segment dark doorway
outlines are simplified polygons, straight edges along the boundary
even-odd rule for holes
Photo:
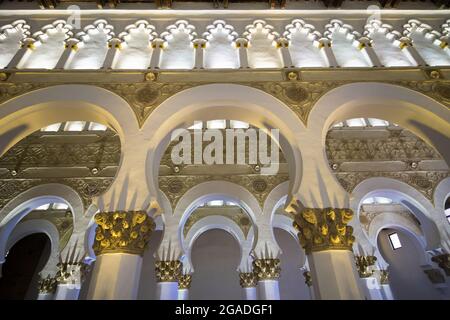
[[[2,276],[0,280],[0,299],[8,299],[21,300],[26,299],[31,283],[37,282],[37,273],[42,270],[49,257],[51,244],[49,238],[44,233],[38,233],[27,236],[20,240],[10,249],[2,268]]]

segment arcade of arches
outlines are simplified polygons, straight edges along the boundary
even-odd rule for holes
[[[174,10],[146,10],[146,14],[123,1],[120,11],[83,8],[78,26],[70,23],[64,0],[54,10],[33,8],[34,2],[22,3],[22,10],[15,10],[13,1],[0,3],[0,243],[0,299],[41,299],[64,300],[89,299],[262,299],[352,299],[381,300],[404,299],[450,299],[450,19],[450,11],[431,2],[403,2],[398,10],[381,10],[375,18],[361,6],[364,1],[351,2],[349,11],[305,7],[311,2],[289,2],[285,10],[253,10],[248,3],[232,2],[228,10],[191,10],[186,2],[176,1]],[[244,139],[227,139],[230,132],[245,133]],[[187,160],[181,163],[174,160],[174,153]],[[183,148],[193,140],[194,149]],[[257,152],[252,142],[259,137]]]

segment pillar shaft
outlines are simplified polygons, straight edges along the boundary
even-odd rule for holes
[[[18,69],[22,66],[18,64],[23,64],[23,59],[26,54],[27,54],[28,50],[33,50],[34,46],[35,39],[29,38],[27,38],[23,40],[21,48],[19,49],[8,64],[6,68],[9,69],[14,69],[12,68]]]
[[[58,284],[54,298],[54,300],[78,300],[81,287],[80,285],[66,284]]]
[[[119,39],[113,38],[115,39],[111,39],[108,45],[108,50],[105,59],[103,63],[102,69],[111,69],[112,67],[118,50],[120,50],[120,45],[121,41]]]
[[[257,289],[256,287],[258,283],[256,274],[253,272],[243,272],[239,274],[240,281],[240,285],[243,289],[243,296],[245,300],[258,300]]]
[[[152,46],[153,50],[152,52],[150,64],[149,69],[158,69],[159,67],[160,60],[162,48],[163,48],[164,41],[161,39],[155,39],[154,41],[153,39]]]
[[[281,272],[280,263],[280,259],[255,259],[253,262],[253,269],[256,276],[258,280],[258,286],[259,298],[262,300],[280,300],[280,295],[278,281]]]
[[[247,52],[248,40],[243,38],[240,38],[236,40],[236,46],[238,50],[239,55],[240,69],[245,69],[249,68],[248,56]]]
[[[295,218],[294,226],[299,232],[298,234],[300,243],[305,250],[307,255],[316,299],[364,299],[364,295],[359,284],[359,278],[356,270],[355,259],[352,251],[352,245],[354,240],[352,227],[346,226],[353,216],[353,212],[349,209],[343,209],[327,208],[323,209],[311,208],[306,208],[300,211],[300,205],[296,205],[297,211]]]

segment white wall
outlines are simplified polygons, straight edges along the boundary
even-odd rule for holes
[[[303,251],[297,241],[293,236],[283,229],[275,228],[274,231],[275,238],[283,253],[280,257],[281,265],[281,273],[279,281],[280,297],[283,300],[310,300],[309,288],[307,286],[304,281],[303,272],[299,270],[303,265],[302,261],[305,261],[304,255],[302,258]]]
[[[236,240],[228,233],[222,230],[214,229],[204,233],[194,242],[192,250],[192,261],[194,270],[190,292],[190,299],[207,299],[211,300],[220,299],[234,299],[238,300],[242,299],[242,289],[239,284],[239,275],[236,270],[240,260],[240,249]]]
[[[434,300],[444,298],[437,289],[435,289],[426,275],[420,267],[420,260],[419,255],[424,253],[419,252],[417,247],[414,243],[415,239],[407,233],[395,230],[384,229],[380,232],[378,238],[378,246],[382,255],[389,264],[389,275],[391,288],[395,299],[429,299]],[[399,236],[402,246],[400,249],[393,250],[388,239],[388,235],[393,232],[397,232]]]

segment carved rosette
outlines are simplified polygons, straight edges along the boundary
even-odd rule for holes
[[[432,261],[437,263],[439,267],[445,271],[446,276],[450,276],[450,254],[448,253],[444,253],[446,254],[437,255],[431,258]]]
[[[156,228],[152,218],[147,215],[145,211],[120,211],[118,212],[101,212],[95,215],[95,221],[98,225],[96,231],[95,239],[93,247],[96,256],[107,253],[126,253],[143,255],[144,250],[152,232]]]
[[[383,285],[389,284],[389,272],[385,269],[381,269],[380,272],[380,283]]]
[[[258,280],[256,275],[254,272],[250,272],[248,273],[241,273],[239,274],[240,282],[240,286],[243,288],[257,287],[257,282]]]
[[[305,280],[305,284],[309,287],[313,286],[312,285],[312,278],[311,273],[310,271],[306,271],[302,273],[304,274],[303,275]]]
[[[38,289],[40,294],[51,294],[55,293],[57,285],[57,282],[56,277],[52,277],[49,275],[48,274],[46,278],[39,277],[41,278],[38,281]]]
[[[298,233],[300,243],[305,250],[307,254],[315,251],[334,250],[352,250],[352,245],[355,239],[353,235],[353,228],[347,225],[353,216],[352,210],[345,208],[327,208],[323,209],[311,208],[306,208],[295,215],[295,220],[293,224]]]
[[[182,263],[178,260],[170,260],[168,261],[156,261],[155,264],[155,271],[156,277],[158,282],[178,282],[181,276],[182,272]]]
[[[358,271],[360,279],[361,278],[367,278],[373,275],[374,271],[373,270],[369,270],[369,267],[374,265],[377,259],[375,256],[362,256],[356,255],[355,257],[355,261]]]
[[[86,275],[89,270],[89,265],[82,262],[77,262],[73,263],[58,263],[57,268],[58,266],[58,271],[55,278],[58,284],[77,284],[81,285],[84,280]]]
[[[281,271],[280,264],[280,260],[278,259],[255,259],[253,262],[253,269],[255,274],[258,281],[265,280],[278,280]]]
[[[192,277],[190,274],[182,274],[178,279],[178,288],[181,289],[189,289],[191,285]]]

